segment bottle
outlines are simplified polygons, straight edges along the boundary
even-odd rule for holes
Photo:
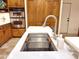
[[[65,49],[64,48],[64,38],[63,40],[62,35],[59,35],[57,38],[57,46],[59,50]]]

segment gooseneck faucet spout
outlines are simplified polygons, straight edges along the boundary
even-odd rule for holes
[[[48,19],[49,18],[51,17],[55,19],[55,29],[54,29],[56,33],[56,31],[57,21],[57,17],[54,15],[48,15],[45,19],[45,20],[42,26],[45,26]]]
[[[52,15],[48,15],[45,19],[44,24],[43,22],[43,26],[45,26],[48,18],[51,17],[52,17],[56,20],[57,20],[56,16]]]

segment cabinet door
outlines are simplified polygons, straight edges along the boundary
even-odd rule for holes
[[[9,23],[6,27],[7,28],[7,32],[6,30],[8,37],[8,39],[12,38],[11,27]]]
[[[8,0],[8,6],[11,7],[24,7],[24,0]]]
[[[5,41],[7,41],[12,37],[11,33],[11,29],[10,24],[8,24],[4,26],[4,31]]]
[[[21,37],[25,31],[25,29],[18,29],[18,31],[20,35]]]
[[[12,29],[12,33],[13,37],[18,36],[19,36],[18,31],[18,29]]]
[[[27,9],[28,15],[28,26],[41,26],[43,23],[45,19],[48,15],[56,15],[54,16],[59,17],[59,12],[60,2],[59,1],[61,0],[27,0],[27,4],[28,10]],[[46,25],[53,27],[54,27],[55,23],[54,21],[56,20],[52,20],[55,18],[50,17],[48,22],[50,22]],[[58,24],[58,22],[56,23]],[[58,25],[56,26],[58,27]]]
[[[6,33],[8,33],[6,25],[3,26],[4,30],[3,28],[4,33],[4,37],[5,39],[4,38],[5,42],[8,40],[8,34]]]
[[[18,0],[18,6],[16,7],[24,7],[24,0]]]
[[[17,4],[17,0],[8,0],[8,6],[11,7],[15,7]]]
[[[12,29],[12,33],[13,37],[21,37],[25,31],[25,29]]]
[[[4,42],[4,36],[3,29],[0,28],[0,47]]]
[[[12,36],[11,28],[8,28],[8,31],[9,39],[13,37]]]
[[[11,29],[10,24],[7,24],[0,27],[0,46],[4,44],[6,42],[11,38],[12,38],[11,31]]]

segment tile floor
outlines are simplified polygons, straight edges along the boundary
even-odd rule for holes
[[[0,59],[6,59],[9,54],[15,46],[18,41],[20,38],[13,38],[11,39],[2,46],[0,48]]]

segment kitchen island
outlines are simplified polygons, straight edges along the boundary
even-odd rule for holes
[[[28,27],[27,31],[26,31],[16,45],[10,54],[7,58],[8,59],[74,59],[74,58],[71,53],[67,52],[63,50],[59,50],[57,46],[57,39],[56,41],[53,37],[54,32],[52,32],[52,29],[48,26],[44,27],[40,26],[32,26]],[[21,51],[23,45],[29,33],[48,33],[48,34],[50,37],[57,50],[58,51]]]
[[[73,47],[73,49],[74,52],[72,52],[78,56],[78,59],[79,59],[79,37],[65,37],[65,41],[72,49]]]

